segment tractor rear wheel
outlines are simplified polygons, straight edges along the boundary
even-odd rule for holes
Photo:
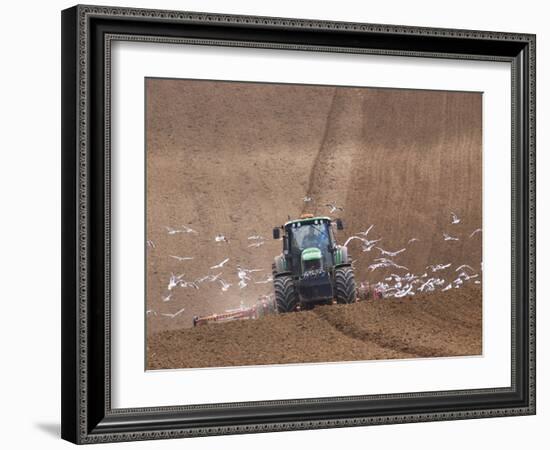
[[[336,299],[338,303],[343,304],[349,304],[355,302],[356,298],[356,286],[353,269],[347,266],[345,267],[340,267],[335,270],[335,287]]]
[[[277,311],[280,313],[295,311],[299,300],[295,288],[293,280],[291,276],[281,276],[274,279],[274,286]]]

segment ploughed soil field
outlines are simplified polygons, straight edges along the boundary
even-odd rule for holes
[[[146,269],[145,306],[136,298],[136,307],[144,307],[148,368],[196,367],[480,354],[481,348],[482,174],[482,95],[478,93],[204,81],[147,78],[146,84]],[[260,296],[272,294],[271,263],[282,250],[282,241],[272,239],[272,229],[305,213],[343,219],[345,230],[335,232],[338,244],[348,243],[357,285],[388,284],[390,294],[405,297],[372,301],[349,306],[322,307],[309,311],[236,323],[227,323],[193,329],[193,318],[255,304]]]
[[[349,305],[320,306],[309,311],[265,316],[259,319],[212,324],[191,329],[168,330],[155,333],[148,339],[148,369],[190,368],[301,363],[475,355],[482,354],[482,311],[481,290],[480,286],[469,286],[464,288],[397,299],[393,298],[365,301]]]

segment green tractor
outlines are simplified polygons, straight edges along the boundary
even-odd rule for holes
[[[334,222],[328,217],[315,217],[310,214],[304,214],[299,219],[289,221],[282,226],[273,229],[273,239],[280,239],[282,229],[283,253],[276,257],[272,266],[276,303],[278,312],[287,312],[303,309],[310,309],[319,304],[330,304],[334,302],[345,304],[353,303],[356,299],[356,287],[354,275],[347,247],[336,244],[332,226]],[[343,230],[342,220],[336,219],[337,230]]]

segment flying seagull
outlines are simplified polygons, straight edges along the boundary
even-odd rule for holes
[[[370,231],[374,226],[373,223],[367,230],[362,232],[358,232],[357,234],[364,235],[366,237]]]
[[[456,224],[460,223],[461,219],[453,212],[451,212],[451,224]]]
[[[454,271],[458,271],[462,269],[466,268],[472,271],[474,271],[474,269],[470,266],[468,264],[464,264],[460,266]]]
[[[209,279],[208,281],[212,282],[217,281],[222,274],[222,272],[221,272],[216,275],[209,275],[208,278]]]
[[[409,270],[407,267],[396,264],[395,262],[389,259],[385,258],[377,258],[376,260],[375,258],[375,263],[371,264],[368,268],[372,271],[373,271],[379,268],[383,268],[392,267],[402,269]]]
[[[472,232],[469,237],[471,238],[476,234],[482,231],[482,229],[480,228],[478,228]]]
[[[183,279],[184,274],[177,275],[177,276],[172,273],[169,281],[168,288],[169,291],[178,286],[183,288],[192,287],[196,289],[200,289],[199,288],[195,282],[188,282]]]
[[[173,319],[174,318],[180,314],[185,310],[185,308],[181,308],[180,310],[172,314],[168,313],[161,313],[162,316],[165,316]]]
[[[447,263],[449,264],[442,264],[430,265],[425,268],[430,269],[432,270],[432,272],[436,272],[442,270],[443,270],[451,266],[451,263]]]
[[[254,242],[248,245],[249,249],[251,247],[257,248],[265,244],[265,241],[256,241],[258,242]]]
[[[167,288],[169,289],[167,290],[171,290],[174,288],[179,285],[180,282],[183,278],[183,274],[177,275],[177,276],[172,273],[170,277],[169,283]]]
[[[412,285],[408,285],[408,287],[404,287],[403,289],[399,291],[394,294],[394,297],[399,298],[403,297],[410,293],[410,295],[414,295],[415,294],[410,291],[414,288],[413,287]]]
[[[406,248],[403,248],[397,251],[393,252],[385,250],[379,247],[376,247],[380,252],[382,255],[386,255],[392,257],[396,256],[406,250]]]
[[[416,241],[420,241],[418,240],[420,239],[416,238],[412,237],[414,238],[409,239],[408,243],[410,244],[411,243]]]
[[[194,230],[184,225],[183,225],[181,229],[177,229],[173,228],[167,226],[165,227],[168,233],[168,234],[172,235],[180,233],[192,233],[197,234],[197,231]]]
[[[262,271],[262,269],[246,269],[239,266],[237,266],[237,274],[240,281],[239,282],[239,287],[242,289],[248,285],[249,284],[245,281],[249,281],[252,279],[248,276],[251,272],[255,272]]]
[[[430,278],[420,286],[419,291],[423,292],[425,291],[430,292],[434,290],[435,290],[435,286],[439,286],[445,283],[445,280],[438,278]]]
[[[371,240],[365,239],[367,238],[362,238],[358,236],[350,236],[352,237],[348,238],[344,244],[344,246],[348,246],[346,245],[351,241],[355,239],[360,240],[362,243],[362,251],[365,252],[369,251],[373,248],[375,243],[379,242],[382,239]]]
[[[232,284],[227,283],[222,279],[218,279],[218,281],[221,285],[221,289],[223,293],[224,292],[228,290],[232,285]]]
[[[363,243],[367,242],[367,239],[362,238],[357,236],[350,236],[345,242],[343,246],[347,246],[349,242],[350,242],[355,239],[362,241]]]
[[[269,283],[273,281],[273,277],[272,275],[268,275],[265,280],[257,281],[256,280],[255,284],[265,284]]]
[[[263,271],[263,269],[248,269],[237,266],[238,273],[238,277],[241,279],[250,279],[248,276],[250,273],[255,272]]]
[[[374,246],[374,244],[380,241],[382,239],[380,238],[381,239],[371,240],[372,241],[366,240],[364,243],[362,247],[362,251],[365,252],[370,252]]]
[[[224,242],[228,243],[229,241],[223,234],[219,234],[215,236],[215,242]]]
[[[155,244],[153,240],[147,240],[147,245],[148,247],[155,248]]]
[[[195,283],[202,283],[206,281],[211,281],[208,279],[212,276],[211,275],[208,275],[204,276],[195,280]]]
[[[229,260],[229,258],[226,258],[218,264],[211,267],[209,268],[211,269],[222,268]]]
[[[303,202],[308,203],[312,201],[312,198],[308,196],[304,196],[303,198]]]
[[[163,299],[163,302],[167,302],[171,300],[172,294],[171,292],[170,294],[164,297],[163,297],[162,301]]]
[[[253,235],[246,238],[249,240],[265,240],[265,238],[263,236],[259,235]]]
[[[455,237],[453,237],[447,234],[448,233],[443,233],[443,237],[445,241],[459,241],[459,238]]]
[[[195,258],[193,257],[182,257],[174,255],[169,255],[170,257],[175,259],[179,261],[193,260]]]
[[[324,205],[330,209],[330,213],[333,213],[338,210],[341,211],[343,211],[343,209],[342,207],[338,207],[337,205],[329,203]]]

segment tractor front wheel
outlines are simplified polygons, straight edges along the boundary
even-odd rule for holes
[[[299,300],[295,288],[293,280],[291,276],[281,276],[274,279],[274,287],[277,310],[279,313],[283,313],[295,311]]]
[[[353,269],[350,267],[340,267],[335,270],[335,287],[336,299],[338,303],[343,304],[349,304],[355,302],[356,298],[356,287]]]

